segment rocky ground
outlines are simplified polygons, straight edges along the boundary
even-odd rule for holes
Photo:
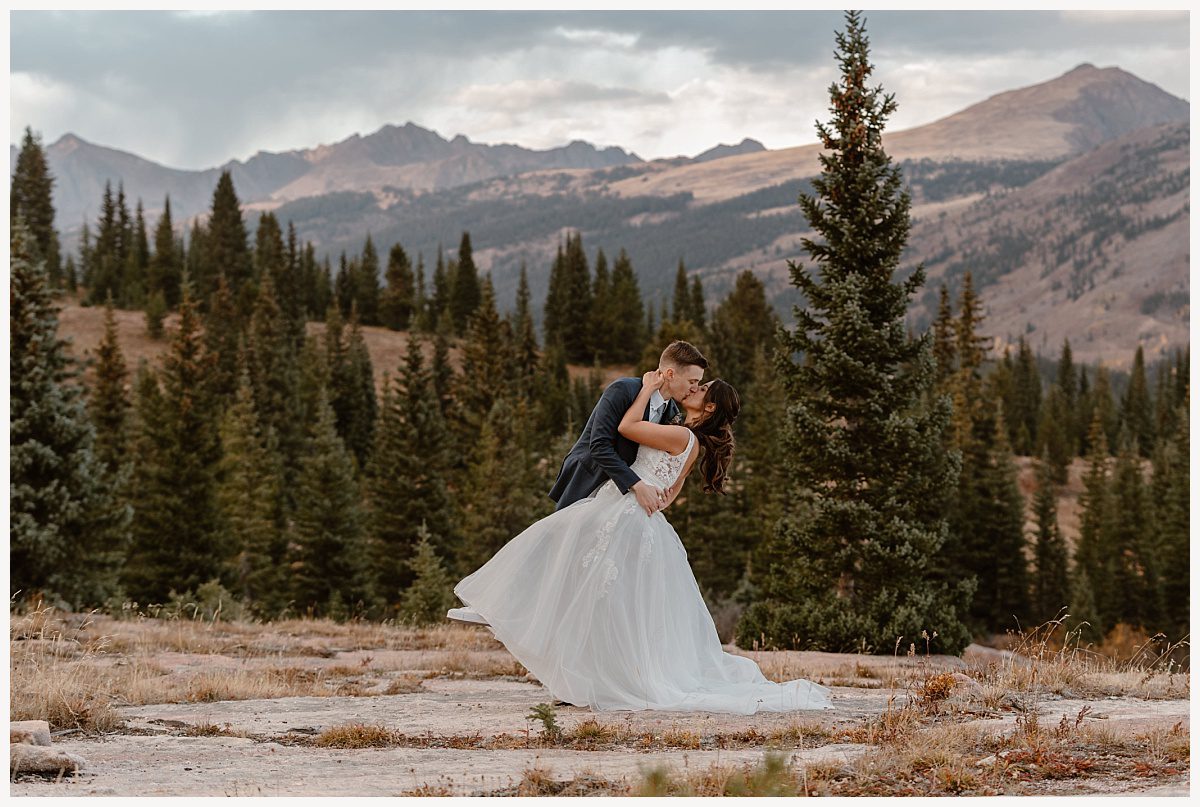
[[[328,623],[287,623],[287,627],[130,623],[95,617],[73,633],[13,632],[13,719],[50,719],[54,745],[85,759],[83,770],[59,777],[13,776],[10,795],[321,795],[325,796],[798,792],[863,795],[917,793],[1093,794],[1100,793],[1188,795],[1188,675],[1065,667],[1064,656],[1032,660],[973,646],[964,658],[860,656],[817,653],[750,653],[773,679],[806,677],[832,686],[834,710],[745,716],[647,711],[603,713],[562,705],[544,720],[530,719],[531,708],[555,700],[481,629],[341,629]],[[38,699],[29,689],[57,691],[70,710],[53,712],[54,698]],[[782,753],[782,768],[771,773],[767,755]],[[103,681],[109,709],[94,696]]]

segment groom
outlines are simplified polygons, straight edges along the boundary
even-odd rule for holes
[[[610,478],[622,494],[633,491],[639,505],[650,515],[660,509],[667,497],[664,491],[643,481],[630,467],[637,455],[638,444],[618,434],[618,424],[641,390],[641,378],[620,378],[606,388],[591,414],[579,438],[566,457],[549,497],[557,503],[556,510],[560,510],[590,495]],[[695,346],[685,341],[674,341],[662,352],[658,368],[664,379],[661,390],[653,393],[645,414],[645,420],[660,423],[678,423],[684,418],[678,403],[697,391],[708,362]]]
[[[618,434],[618,425],[642,388],[642,379],[629,377],[616,380],[607,387],[592,412],[581,435],[566,457],[550,495],[559,510],[591,495],[608,479],[612,479],[622,494],[633,491],[639,505],[650,515],[662,508],[669,499],[667,492],[642,480],[630,467],[636,458],[638,444]],[[697,392],[708,362],[696,347],[685,341],[671,342],[661,355],[658,369],[665,379],[661,389],[653,393],[644,418],[659,423],[680,423],[685,416],[677,404]],[[488,626],[487,621],[470,607],[449,608],[447,618],[461,623]]]

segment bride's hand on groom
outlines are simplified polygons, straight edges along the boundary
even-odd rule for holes
[[[642,381],[643,387],[653,391],[661,388],[664,382],[663,377],[659,370],[655,369],[647,372],[643,376]]]

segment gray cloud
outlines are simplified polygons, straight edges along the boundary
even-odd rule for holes
[[[812,120],[825,114],[824,90],[834,75],[834,31],[842,26],[842,14],[830,11],[708,12],[237,12],[196,15],[172,12],[11,12],[10,141],[29,123],[51,141],[67,131],[173,165],[197,169],[258,151],[308,147],[407,120],[482,142],[510,141],[541,148],[580,138],[602,145],[618,144],[647,156],[694,153],[718,142],[756,136],[771,148],[812,141]],[[1188,20],[1186,12],[867,12],[866,17],[879,79],[902,101],[897,127],[923,123],[1002,90],[1052,78],[1083,61],[1120,66],[1176,94],[1188,97]]]

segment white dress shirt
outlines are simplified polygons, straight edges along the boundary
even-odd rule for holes
[[[661,423],[667,404],[666,400],[661,394],[659,390],[653,390],[650,401],[650,413],[648,418],[648,422]]]

